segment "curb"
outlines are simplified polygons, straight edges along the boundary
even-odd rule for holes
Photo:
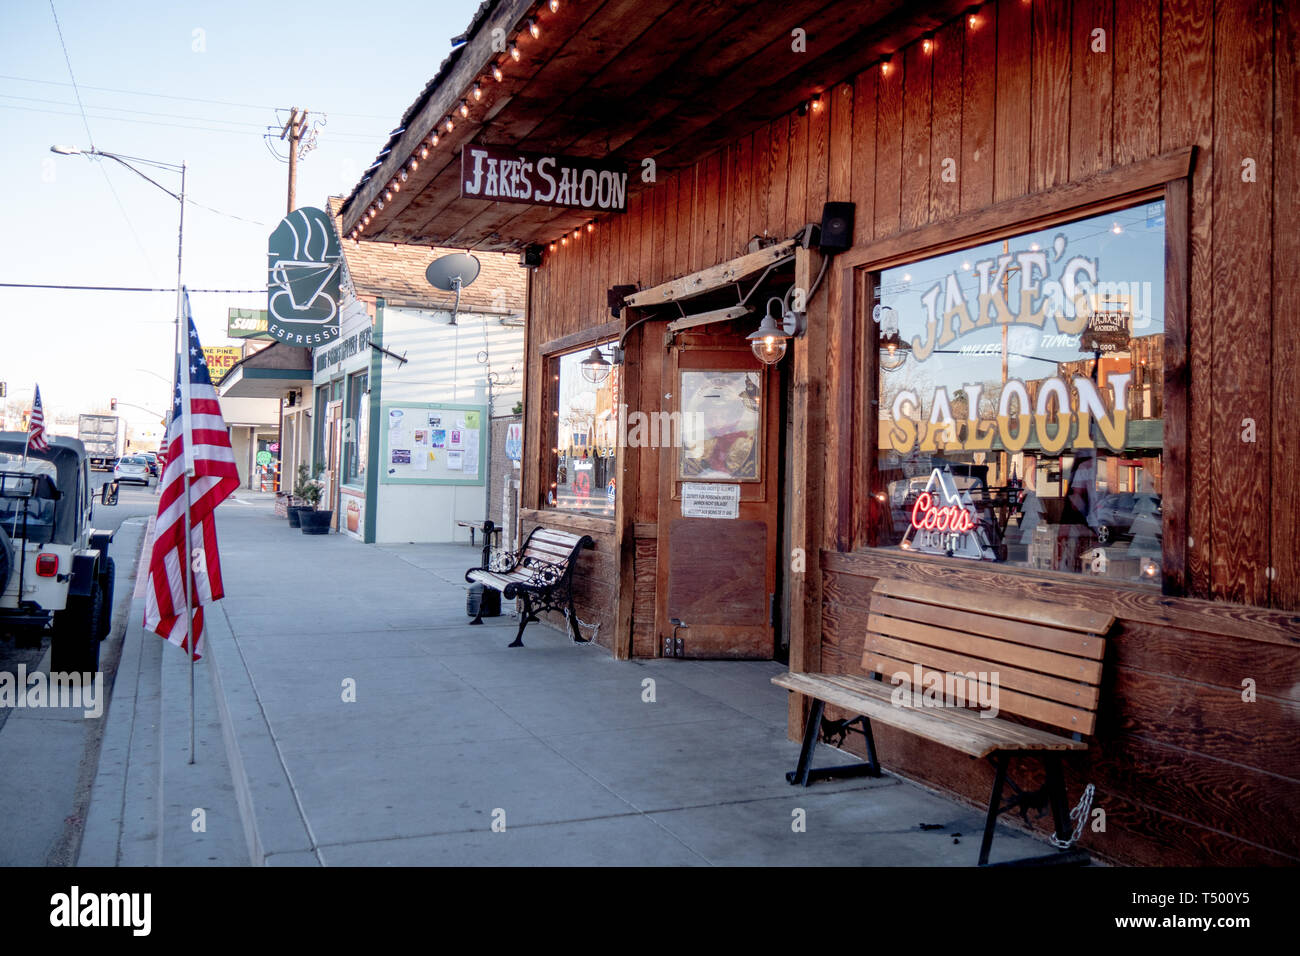
[[[159,649],[147,647],[142,634],[143,598],[125,597],[127,619],[122,639],[123,643],[106,716],[108,723],[101,742],[98,763],[77,858],[77,866],[153,865],[159,859],[157,841],[159,819],[151,819],[162,812],[155,802],[161,785],[157,762],[160,752],[160,688],[142,686],[141,679],[160,663]],[[150,538],[147,528],[141,537],[141,561]],[[127,821],[128,807],[136,811],[136,816]]]
[[[315,842],[297,800],[295,790],[282,761],[223,607],[218,603],[207,616],[205,642],[235,795],[244,829],[250,861],[255,866],[273,865],[272,857],[295,866],[321,866]]]

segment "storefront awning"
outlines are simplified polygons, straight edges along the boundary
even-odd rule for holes
[[[220,398],[282,398],[287,391],[299,388],[309,390],[312,382],[311,349],[291,348],[276,343],[258,352],[248,356],[232,367],[218,387]]]
[[[779,6],[727,0],[706,5],[560,2],[556,7],[534,0],[488,0],[478,10],[463,39],[402,118],[375,161],[344,204],[341,234],[346,238],[365,221],[360,239],[502,251],[553,241],[594,220],[619,213],[462,197],[461,152],[468,145],[614,161],[626,167],[628,209],[659,172],[689,164],[795,108],[830,109],[821,97],[832,85],[957,16],[965,4],[944,0],[920,3],[887,0],[864,7],[860,0],[799,0]]]

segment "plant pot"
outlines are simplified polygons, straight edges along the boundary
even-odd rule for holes
[[[300,517],[303,512],[313,510],[308,507],[296,505],[291,505],[288,509],[288,519],[290,527],[301,528]]]
[[[299,514],[300,526],[303,533],[311,535],[323,535],[329,533],[332,516],[332,510],[324,510],[302,509]]]

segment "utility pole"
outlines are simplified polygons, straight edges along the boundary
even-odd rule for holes
[[[289,171],[288,184],[287,207],[286,214],[293,213],[295,206],[295,200],[298,152],[303,134],[306,128],[307,110],[300,111],[295,106],[291,111],[291,115],[282,128],[280,137],[282,141],[288,140],[289,147],[288,154]]]

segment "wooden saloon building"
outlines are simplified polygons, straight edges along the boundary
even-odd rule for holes
[[[794,0],[782,4],[488,0],[343,207],[343,237],[518,253],[529,266],[522,523],[590,535],[575,576],[576,616],[615,656],[779,659],[801,674],[867,676],[883,591],[920,595],[945,613],[980,605],[1011,621],[1025,606],[1094,612],[1108,620],[1098,688],[1086,703],[1089,745],[1064,762],[1070,803],[1092,782],[1097,810],[1082,842],[1096,857],[1135,864],[1295,864],[1300,861],[1300,481],[1294,293],[1300,274],[1297,6],[1244,0],[1010,0],[920,3]],[[983,807],[995,769],[883,724],[874,736],[882,765]],[[790,737],[801,737],[813,701],[791,693]],[[1038,764],[1013,759],[1012,777],[1033,784]]]

